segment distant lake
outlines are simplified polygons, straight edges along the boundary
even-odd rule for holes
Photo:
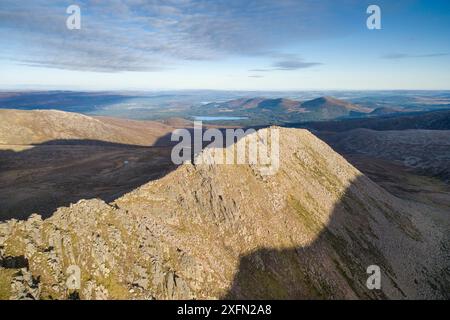
[[[243,120],[248,119],[248,117],[241,117],[223,116],[195,116],[193,117],[195,121],[224,121]]]

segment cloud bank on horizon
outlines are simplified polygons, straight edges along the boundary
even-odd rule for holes
[[[368,37],[374,37],[365,29],[366,9],[369,4],[378,3],[383,10],[383,18],[387,16],[383,31],[387,40],[374,39],[381,43],[376,54],[379,60],[426,59],[447,58],[447,45],[421,47],[404,45],[393,52],[390,44],[397,37],[412,37],[418,34],[403,22],[420,15],[422,6],[428,7],[429,21],[418,21],[419,25],[430,22],[434,24],[430,28],[441,31],[430,36],[438,42],[440,36],[448,42],[449,22],[445,22],[450,6],[447,2],[438,0],[432,5],[424,1],[405,0],[394,3],[388,1],[326,0],[322,1],[306,0],[213,0],[82,0],[78,1],[56,0],[52,1],[40,0],[28,1],[0,0],[0,60],[11,69],[14,64],[23,67],[107,73],[134,72],[161,72],[175,70],[187,63],[203,62],[207,65],[226,66],[242,59],[248,62],[245,68],[255,79],[266,78],[267,72],[300,72],[305,69],[325,69],[342,58],[344,52],[333,48],[337,39],[342,39],[352,54],[363,49],[361,42]],[[81,30],[69,30],[66,26],[66,7],[75,3],[81,7]],[[399,21],[388,17],[394,13]],[[402,35],[401,27],[403,23],[405,29]]]

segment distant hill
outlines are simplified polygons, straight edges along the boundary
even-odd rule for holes
[[[2,108],[12,109],[29,110],[45,109],[47,110],[54,109],[82,113],[91,112],[101,108],[103,106],[123,102],[133,97],[133,95],[127,94],[123,94],[119,92],[85,92],[63,91],[26,91],[24,92],[0,92],[0,104]]]
[[[289,99],[279,98],[277,99],[266,99],[262,101],[258,104],[258,108],[264,109],[277,110],[281,112],[285,111],[288,112],[303,112],[303,110],[301,110],[301,103],[297,101],[291,100]]]
[[[229,101],[221,103],[212,103],[205,106],[208,107],[214,106],[218,107],[223,108],[223,107],[231,109],[250,109],[257,108],[259,104],[265,100],[267,100],[263,98],[239,98],[241,99],[236,99]]]
[[[328,121],[313,122],[294,124],[290,124],[290,126],[297,127],[304,127],[316,130],[325,131],[334,131],[338,132],[361,128],[377,130],[396,130],[417,129],[440,130],[450,130],[450,110],[440,111],[422,112],[403,114],[397,114],[384,117],[356,119],[348,119]]]
[[[348,116],[352,112],[364,113],[368,113],[372,111],[372,109],[364,107],[347,102],[343,100],[336,99],[332,97],[321,97],[316,99],[304,102],[301,105],[302,107],[311,112],[313,112],[321,116],[322,119],[329,119],[336,118],[344,116]]]
[[[372,109],[362,107],[358,105],[353,104],[346,101],[327,96],[322,97],[304,102],[301,105],[309,110],[321,109],[326,108],[340,108],[348,110],[364,112],[368,112]]]
[[[205,105],[206,108],[214,108],[236,110],[266,109],[270,110],[285,111],[293,111],[296,109],[300,108],[301,103],[290,99],[282,98],[271,99],[263,98],[242,98],[220,103],[213,103]]]
[[[156,121],[137,121],[124,119],[105,117],[92,117],[76,113],[53,110],[35,110],[29,111],[9,109],[5,110],[0,110],[0,144],[18,145],[31,144],[37,144],[54,140],[94,140],[117,143],[140,145],[152,145],[162,136],[174,129],[170,126]]]

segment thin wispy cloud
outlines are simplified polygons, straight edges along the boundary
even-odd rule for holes
[[[281,70],[286,71],[302,69],[309,68],[315,66],[320,65],[323,63],[313,62],[306,62],[302,60],[282,60],[284,61],[279,61],[275,63],[274,62],[273,68],[274,66],[274,70]]]
[[[283,71],[290,71],[308,68],[321,65],[323,64],[319,62],[310,62],[306,61],[302,58],[295,54],[276,53],[272,53],[270,56],[274,61],[269,68],[252,69],[248,71],[253,72],[260,72]]]
[[[275,48],[304,39],[328,36],[336,33],[332,23],[324,23],[318,19],[312,19],[312,15],[331,14],[336,6],[335,1],[327,0],[327,5],[311,0],[300,1],[292,0],[273,1],[269,0],[212,0],[115,0],[107,1],[83,0],[76,2],[81,8],[81,30],[68,30],[65,23],[68,16],[65,11],[74,2],[65,0],[23,2],[3,0],[0,9],[0,28],[1,54],[22,64],[72,70],[110,72],[131,71],[156,71],[172,67],[184,61],[218,60],[231,55],[254,56],[264,56]],[[273,69],[292,70],[318,65],[313,62],[279,60],[274,62]]]
[[[450,54],[448,53],[440,53],[420,54],[415,54],[395,53],[390,53],[392,54],[388,54],[381,57],[384,59],[390,59],[394,60],[399,59],[421,58],[431,58],[436,57],[449,56]]]

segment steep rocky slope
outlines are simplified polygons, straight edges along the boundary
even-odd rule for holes
[[[258,167],[246,165],[200,165],[184,164],[164,177],[144,185],[109,204],[99,200],[82,200],[68,207],[60,208],[46,221],[35,215],[24,221],[11,220],[0,225],[0,298],[65,298],[77,296],[84,299],[127,298],[185,299],[200,298],[449,298],[448,212],[415,203],[410,203],[392,196],[363,175],[329,147],[306,130],[294,129],[280,129],[280,169],[274,176],[261,176]],[[381,290],[368,290],[366,286],[366,267],[377,264],[382,270]],[[66,289],[66,270],[71,264],[81,268],[81,289],[74,293]]]

